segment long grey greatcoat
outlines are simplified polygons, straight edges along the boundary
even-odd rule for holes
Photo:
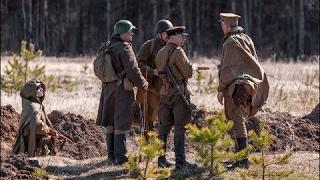
[[[117,81],[107,83],[102,83],[102,89],[96,123],[98,125],[106,127],[109,126],[113,126],[116,131],[126,131],[130,130],[132,122],[132,118],[134,99],[134,94],[132,89],[124,89],[124,83],[117,87]],[[142,75],[135,57],[131,44],[123,41],[118,35],[113,35],[109,45],[112,46],[111,50],[112,62],[117,73],[125,72],[126,82],[130,81],[133,85],[139,87],[137,88],[142,88],[147,85],[147,81],[145,79]],[[113,46],[112,45],[118,43]]]

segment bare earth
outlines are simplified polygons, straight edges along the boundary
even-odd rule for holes
[[[121,167],[110,166],[106,163],[105,154],[104,129],[94,125],[94,121],[97,111],[100,92],[100,84],[93,74],[92,65],[92,58],[85,57],[72,59],[58,58],[41,58],[38,63],[46,65],[46,72],[53,75],[61,82],[68,82],[73,81],[77,83],[66,83],[64,87],[54,92],[48,92],[44,103],[50,119],[54,120],[55,128],[73,140],[74,144],[68,144],[55,156],[32,158],[39,161],[39,165],[49,172],[50,178],[75,179],[93,179],[130,178],[127,171]],[[319,125],[301,118],[310,113],[319,102],[319,70],[318,63],[275,63],[266,61],[261,64],[265,68],[270,84],[270,95],[266,105],[263,110],[258,116],[261,118],[266,117],[270,120],[271,133],[281,140],[275,142],[273,152],[269,156],[274,156],[289,145],[297,150],[288,165],[270,167],[274,169],[284,168],[295,170],[289,179],[318,179],[319,173]],[[217,72],[215,66],[206,58],[197,58],[194,62],[212,67],[209,71],[204,72],[202,80],[197,74],[190,80],[191,89],[194,93],[191,100],[200,110],[213,112],[223,110],[216,100]],[[7,108],[8,112],[13,113],[1,114],[1,162],[3,162],[3,155],[9,153],[15,138],[19,113],[21,109],[21,100],[18,94],[10,94],[1,93],[1,110],[5,106],[10,104],[13,109]],[[194,180],[203,177],[208,177],[207,173],[200,170],[197,172],[175,173],[173,178],[189,177]],[[222,177],[226,179],[241,179],[240,171],[226,172]],[[127,142],[130,150],[137,149],[131,132]],[[195,162],[196,158],[191,148],[188,144],[187,155],[188,159]],[[7,63],[8,57],[1,57],[1,75],[4,71],[4,67]],[[291,128],[286,129],[286,125],[277,125],[278,122],[288,122]],[[196,122],[203,117],[194,114],[193,117]],[[290,136],[289,140],[284,141],[284,136]],[[5,114],[8,121],[2,121]],[[290,141],[292,137],[298,138],[298,140]],[[169,157],[173,159],[173,153],[169,153]],[[89,69],[84,70],[87,64]],[[172,148],[172,142],[168,147]]]

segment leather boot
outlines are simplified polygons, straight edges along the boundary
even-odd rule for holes
[[[248,158],[246,158],[241,160],[240,160],[228,165],[227,166],[228,169],[233,169],[238,167],[241,168],[248,168],[249,166]],[[238,152],[246,148],[247,146],[247,138],[245,137],[243,138],[238,138],[236,139],[237,143],[236,153],[237,152]]]
[[[158,167],[162,168],[174,166],[172,165],[174,164],[166,159],[166,155],[164,155],[162,157],[161,155],[158,159]],[[164,142],[164,148],[163,146],[164,150],[165,154],[166,154],[167,140],[167,134],[165,135],[160,135],[159,138],[161,140]]]
[[[107,150],[107,156],[108,160],[110,163],[114,163],[115,162],[114,147],[114,133],[108,133],[106,134]]]
[[[174,148],[176,160],[176,169],[179,170],[187,168],[185,169],[192,169],[197,167],[197,165],[195,164],[190,163],[186,161],[185,154],[185,133],[183,132],[175,132],[174,139]]]
[[[127,157],[124,155],[127,153],[126,146],[126,135],[124,134],[115,134],[114,137],[114,147],[115,163],[117,165],[121,165],[128,161]]]

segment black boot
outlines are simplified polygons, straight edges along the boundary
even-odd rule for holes
[[[238,151],[236,152],[238,152],[246,148],[247,146],[247,138],[237,138],[238,147]],[[246,158],[239,161],[239,167],[244,168],[248,168],[249,166],[248,158]]]
[[[124,155],[127,153],[126,146],[126,135],[124,134],[115,134],[114,137],[114,147],[115,163],[117,165],[121,165],[128,161],[127,157]]]
[[[115,161],[114,148],[114,133],[108,133],[106,134],[107,150],[107,154],[108,160],[112,165]]]
[[[195,164],[190,163],[186,161],[185,154],[185,136],[184,132],[175,132],[174,139],[174,148],[176,160],[176,170],[187,169],[193,169],[197,167],[197,165]]]
[[[171,162],[167,160],[165,155],[161,156],[158,159],[158,167],[162,168],[169,167],[173,166],[173,162],[172,164]],[[164,142],[164,152],[166,153],[167,138],[167,134],[165,135],[158,136],[160,137],[158,138]]]
[[[248,168],[249,166],[248,158],[245,158],[228,165],[227,166],[228,169],[233,169],[238,167],[241,168]],[[236,139],[237,143],[236,153],[237,152],[238,152],[246,148],[247,146],[247,138],[243,137],[245,138],[238,138]]]

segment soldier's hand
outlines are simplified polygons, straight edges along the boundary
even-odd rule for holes
[[[57,134],[58,134],[56,130],[52,128],[51,129],[50,127],[49,132],[48,134],[52,136],[57,136]]]
[[[217,98],[220,104],[223,105],[223,93],[222,92],[218,92]]]
[[[153,76],[159,76],[159,74],[157,70],[155,69],[154,68]]]

